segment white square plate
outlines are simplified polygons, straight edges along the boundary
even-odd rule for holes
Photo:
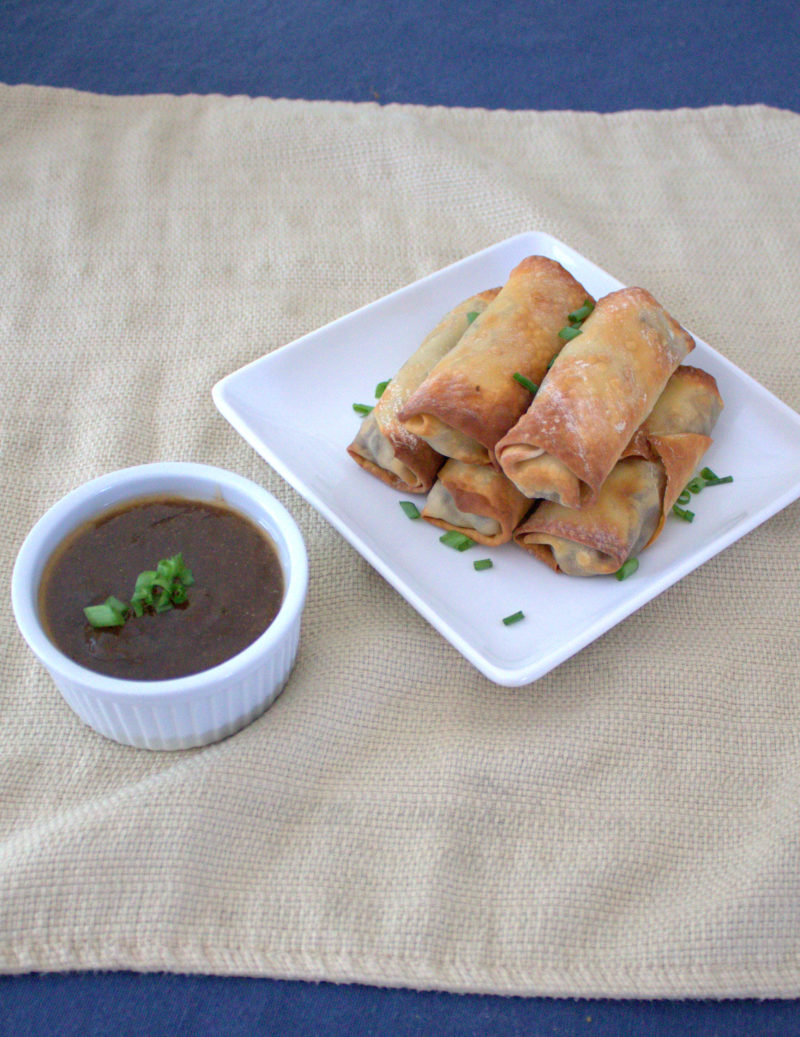
[[[233,426],[404,598],[489,679],[504,686],[517,686],[539,678],[688,573],[800,496],[800,416],[700,339],[687,361],[714,374],[726,405],[714,433],[715,442],[703,462],[720,475],[733,474],[734,483],[705,490],[697,500],[693,524],[670,518],[659,540],[641,556],[639,570],[629,580],[565,578],[511,544],[493,550],[477,546],[461,554],[438,543],[442,531],[422,521],[410,521],[399,506],[400,495],[357,466],[345,452],[362,420],[351,410],[354,402],[371,403],[375,385],[394,374],[445,312],[473,293],[505,282],[511,269],[527,255],[542,254],[561,262],[597,299],[623,285],[562,242],[542,233],[532,232],[513,237],[428,276],[331,323],[225,377],[213,389],[214,402]],[[494,568],[475,572],[472,560],[491,555]],[[501,618],[523,610],[524,621],[505,627]],[[657,295],[659,286],[645,285]]]

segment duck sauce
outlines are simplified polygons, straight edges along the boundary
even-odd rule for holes
[[[276,549],[264,531],[246,517],[221,503],[162,496],[131,501],[82,525],[62,542],[46,565],[39,591],[39,614],[49,638],[68,657],[88,669],[114,677],[135,680],[160,680],[195,674],[227,660],[256,640],[275,619],[284,597],[284,578]],[[112,595],[129,602],[139,572],[155,569],[159,561],[180,553],[194,577],[185,602],[159,614],[147,609],[141,617],[131,614],[123,626],[95,628],[87,622],[83,607],[100,603]]]

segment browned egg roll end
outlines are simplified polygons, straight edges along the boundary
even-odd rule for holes
[[[601,298],[579,332],[562,349],[524,415],[496,445],[496,455],[501,468],[528,497],[550,499],[568,507],[579,508],[591,502],[685,355],[694,347],[694,340],[645,289],[635,287],[619,290]]]
[[[526,257],[513,269],[501,291],[463,337],[456,348],[437,364],[399,412],[399,419],[415,434],[425,438],[437,451],[468,463],[487,464],[493,462],[493,449],[499,438],[511,427],[530,404],[530,392],[513,378],[516,372],[538,385],[544,375],[548,364],[564,343],[557,334],[567,322],[568,314],[591,298],[581,284],[557,261],[541,256]]]
[[[531,504],[502,474],[490,466],[472,465],[450,458],[440,471],[422,512],[422,517],[433,525],[462,532],[478,543],[488,546],[496,546],[510,541],[514,530],[529,509]]]

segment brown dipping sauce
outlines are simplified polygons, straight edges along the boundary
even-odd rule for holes
[[[227,660],[256,640],[276,617],[284,596],[284,578],[277,552],[268,535],[251,520],[222,504],[156,495],[130,502],[82,525],[65,539],[47,563],[39,590],[39,614],[48,636],[65,655],[91,670],[123,679],[158,680],[195,674]],[[187,602],[159,615],[146,610],[142,617],[131,616],[122,627],[94,629],[85,619],[83,607],[104,602],[111,594],[128,604],[139,572],[155,569],[159,561],[181,553],[196,582],[187,588]]]

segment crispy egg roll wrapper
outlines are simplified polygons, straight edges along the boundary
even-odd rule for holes
[[[514,267],[501,291],[454,348],[433,369],[399,412],[400,419],[410,431],[424,439],[438,452],[468,463],[491,464],[495,444],[528,408],[532,394],[512,377],[518,372],[539,385],[550,361],[564,343],[557,335],[567,322],[569,313],[581,306],[590,296],[574,277],[555,261],[541,256],[530,256]]]
[[[648,542],[658,527],[662,512],[662,500],[666,477],[660,463],[631,456],[617,463],[593,502],[580,509],[569,508],[553,501],[542,501],[527,520],[515,531],[514,541],[558,571],[575,576],[591,576],[615,573],[627,558],[637,554]]]
[[[661,531],[667,515],[712,442],[710,436],[723,406],[714,377],[688,365],[679,367],[671,377],[650,415],[632,438],[624,458],[618,462],[592,503],[581,509],[568,508],[555,502],[544,501],[514,533],[515,542],[560,572],[586,576],[615,572],[624,562],[654,541]]]
[[[469,464],[449,458],[440,471],[437,480],[428,497],[421,517],[440,528],[462,532],[477,542],[489,546],[496,546],[509,541],[515,528],[530,508],[531,502],[519,492],[507,478],[491,466]]]
[[[695,344],[691,336],[642,288],[625,288],[603,297],[583,324],[582,331],[561,350],[526,413],[495,447],[501,469],[527,497],[548,499],[575,509],[591,503],[662,392],[670,376]]]
[[[371,413],[365,417],[354,440],[347,449],[350,455],[360,466],[397,490],[412,493],[427,493],[433,484],[438,470],[444,462],[444,457],[423,440],[404,427],[398,419],[398,411],[439,360],[452,350],[470,325],[468,314],[482,313],[499,291],[495,287],[471,297],[449,312],[426,337],[389,383]]]

